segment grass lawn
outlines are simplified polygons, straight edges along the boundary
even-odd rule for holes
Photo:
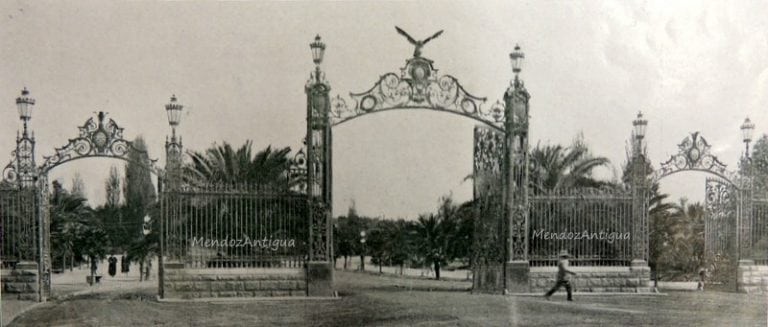
[[[488,295],[472,295],[466,291],[470,286],[469,282],[438,281],[384,277],[368,274],[337,271],[336,278],[338,288],[343,297],[339,300],[308,300],[214,303],[195,302],[189,303],[159,303],[153,300],[151,291],[114,291],[77,297],[65,301],[53,302],[25,313],[14,321],[12,326],[37,326],[41,325],[86,326],[156,325],[173,326],[309,325],[350,326],[370,325],[377,326],[457,326],[605,325],[766,326],[766,301],[764,296],[714,292],[677,292],[664,296],[579,296],[574,303],[566,302],[563,295],[555,295],[550,302],[540,297],[523,297]]]

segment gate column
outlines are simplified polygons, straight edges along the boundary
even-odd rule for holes
[[[307,96],[307,132],[305,141],[307,150],[307,191],[309,230],[309,259],[307,263],[307,290],[308,296],[333,296],[333,265],[331,218],[332,210],[332,195],[331,174],[332,170],[331,153],[331,133],[329,85],[325,79],[320,67],[324,55],[325,45],[318,34],[310,45],[315,65],[315,69],[305,87],[305,92]]]
[[[638,113],[637,117],[633,122],[633,139],[631,176],[630,183],[632,191],[633,207],[632,205],[633,218],[632,233],[631,237],[632,241],[632,260],[631,265],[633,268],[642,269],[647,268],[648,262],[649,241],[648,218],[648,197],[649,195],[647,183],[646,161],[642,142],[645,135],[647,124],[647,120],[644,119],[642,113]]]
[[[505,126],[506,136],[504,150],[504,192],[505,214],[507,225],[507,261],[505,267],[505,292],[511,292],[516,293],[529,291],[529,277],[530,267],[528,255],[529,233],[529,197],[528,166],[529,156],[528,141],[529,95],[518,75],[521,70],[520,66],[524,56],[518,45],[510,55],[515,76],[513,83],[504,94],[505,114]]]

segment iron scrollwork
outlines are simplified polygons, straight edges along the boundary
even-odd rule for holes
[[[497,264],[505,261],[505,238],[501,232],[505,225],[504,206],[502,186],[502,178],[505,135],[487,126],[476,126],[474,130],[474,174],[473,179],[474,195],[478,205],[475,212],[476,216],[474,239],[474,249],[473,253],[475,262],[480,265]]]
[[[510,256],[512,260],[527,260],[527,228],[526,223],[529,212],[529,208],[527,204],[523,205],[519,205],[514,207],[510,223],[511,250],[512,252]]]
[[[454,76],[446,75],[438,76],[438,70],[434,68],[431,60],[418,56],[407,60],[399,75],[391,72],[383,75],[373,87],[366,92],[349,94],[352,101],[351,105],[344,98],[337,96],[331,100],[331,110],[330,114],[332,125],[337,125],[357,117],[370,113],[396,109],[428,109],[440,111],[445,111],[475,119],[503,132],[503,127],[490,110],[486,111],[482,106],[487,99],[469,94]]]
[[[307,189],[307,158],[304,149],[300,149],[296,154],[289,164],[288,175],[288,182],[292,191],[299,193],[306,193]]]
[[[312,235],[311,244],[312,251],[310,254],[310,261],[325,261],[330,259],[328,249],[329,242],[328,227],[327,229],[328,218],[330,214],[328,206],[322,201],[316,201],[314,200],[310,202],[311,208],[311,231]]]
[[[737,199],[731,195],[732,187],[725,181],[718,179],[707,178],[705,186],[705,251],[707,255],[724,254],[728,251],[728,245],[733,241],[732,236],[734,224],[734,205],[731,201]]]
[[[44,173],[57,166],[69,161],[85,157],[111,157],[131,161],[128,157],[129,153],[134,152],[146,154],[146,152],[135,148],[131,142],[123,138],[123,128],[119,127],[111,118],[105,124],[104,120],[107,113],[99,112],[97,116],[98,122],[91,118],[88,119],[83,126],[79,127],[79,136],[73,139],[70,139],[68,144],[60,148],[56,148],[54,155],[44,157],[44,162],[40,168],[40,172]],[[154,164],[157,160],[151,160],[148,169],[157,174]]]
[[[37,169],[35,166],[34,153],[35,139],[29,137],[25,134],[22,138],[17,138],[17,146],[15,150],[11,152],[11,162],[3,169],[2,180],[9,185],[17,185],[30,186],[37,174]]]

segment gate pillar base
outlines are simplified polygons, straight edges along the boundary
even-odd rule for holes
[[[505,263],[506,277],[506,287],[505,291],[508,293],[526,293],[530,292],[529,280],[530,266],[529,261],[525,260],[526,261],[513,261]]]
[[[313,261],[306,264],[307,296],[314,297],[331,297],[335,296],[335,291],[333,288],[333,268],[331,262],[323,261]]]
[[[30,261],[22,261],[16,264],[15,269],[2,270],[2,288],[1,290],[3,299],[14,299],[18,300],[42,302],[44,301],[39,291],[39,276],[38,263]]]
[[[743,259],[738,261],[737,272],[737,289],[739,293],[760,294],[764,294],[768,293],[768,267],[755,264],[754,260],[747,260]]]
[[[495,263],[497,264],[474,265],[473,270],[473,282],[472,293],[501,294],[504,292],[504,264],[500,263]]]

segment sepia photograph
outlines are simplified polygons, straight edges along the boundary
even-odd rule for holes
[[[0,7],[0,326],[768,326],[768,0],[598,1],[576,0],[411,1],[5,0]]]

